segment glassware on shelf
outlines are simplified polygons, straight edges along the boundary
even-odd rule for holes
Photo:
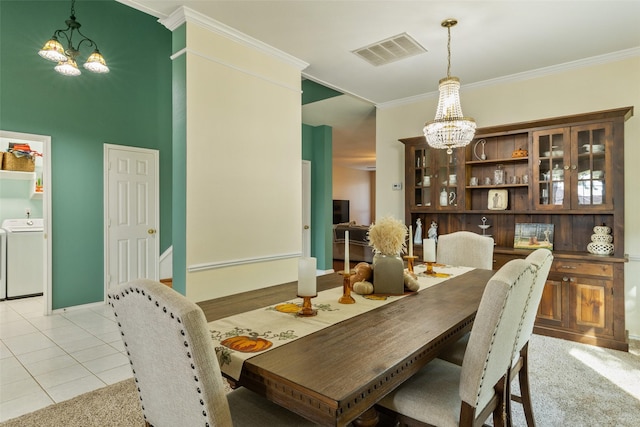
[[[505,172],[503,168],[503,165],[498,165],[496,170],[494,172],[494,182],[493,180],[494,185],[501,185],[505,184]]]

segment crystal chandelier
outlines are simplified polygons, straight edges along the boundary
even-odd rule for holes
[[[109,70],[103,57],[99,51],[96,43],[80,32],[81,24],[76,20],[75,13],[75,0],[72,0],[71,7],[70,18],[65,21],[67,28],[65,29],[56,30],[50,40],[47,41],[38,53],[41,57],[59,63],[53,68],[59,73],[68,76],[77,76],[81,74],[76,62],[76,59],[80,53],[80,48],[84,42],[95,49],[84,64],[84,68],[95,73],[107,73]],[[82,37],[75,48],[72,41],[75,32]],[[58,39],[63,37],[68,47],[65,49]]]
[[[476,126],[475,120],[468,117],[464,117],[461,109],[459,93],[460,83],[459,78],[450,76],[451,48],[450,50],[451,37],[450,33],[451,27],[457,25],[457,20],[453,19],[447,19],[440,24],[447,28],[448,34],[448,58],[447,77],[439,80],[439,97],[436,116],[433,121],[427,122],[423,130],[427,142],[431,147],[439,149],[446,149],[448,154],[452,154],[452,149],[468,145],[474,137]]]

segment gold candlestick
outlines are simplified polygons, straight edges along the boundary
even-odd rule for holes
[[[310,296],[301,296],[297,295],[302,298],[303,298],[303,303],[301,308],[297,313],[298,316],[307,317],[309,317],[317,315],[317,310],[312,308],[311,299],[312,298],[316,297],[318,295]]]
[[[351,271],[348,272],[340,271],[339,274],[343,275],[343,295],[339,298],[338,302],[342,304],[351,304],[355,303],[355,299],[351,295],[351,286],[350,277],[356,273]]]
[[[433,266],[434,262],[426,262],[427,268],[424,274],[431,275],[435,274],[434,269],[433,271]]]
[[[404,256],[404,259],[407,260],[408,270],[409,272],[413,273],[414,271],[414,261],[419,257],[413,256]]]

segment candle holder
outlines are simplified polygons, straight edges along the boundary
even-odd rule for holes
[[[434,262],[426,262],[427,268],[425,272],[425,274],[429,275],[433,275],[436,274],[433,269],[433,266]]]
[[[347,272],[341,271],[339,272],[343,277],[343,295],[339,298],[338,302],[342,304],[351,304],[355,303],[355,299],[351,295],[351,284],[350,277],[356,273],[351,271]]]
[[[419,257],[413,256],[404,256],[403,258],[407,261],[408,269],[409,272],[413,273],[414,271],[414,261]]]
[[[303,298],[303,302],[302,306],[298,312],[297,311],[297,316],[306,317],[316,316],[317,314],[317,310],[312,308],[311,299],[312,298],[316,297],[318,295],[310,296],[302,296],[298,295],[298,297]]]

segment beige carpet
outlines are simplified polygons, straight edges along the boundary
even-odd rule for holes
[[[636,427],[640,425],[640,345],[634,340],[631,352],[626,353],[534,335],[530,343],[530,373],[536,422],[538,427],[582,426],[586,427],[599,426]],[[143,421],[133,380],[127,380],[42,409],[15,419],[0,423],[0,427],[117,427],[142,427]],[[520,405],[514,404],[514,427],[526,426]]]
[[[144,426],[144,420],[138,404],[138,398],[133,379],[129,379],[76,397],[60,403],[51,405],[39,410],[5,422],[0,424],[3,427],[105,427],[109,426],[116,427],[134,426],[139,427]]]

